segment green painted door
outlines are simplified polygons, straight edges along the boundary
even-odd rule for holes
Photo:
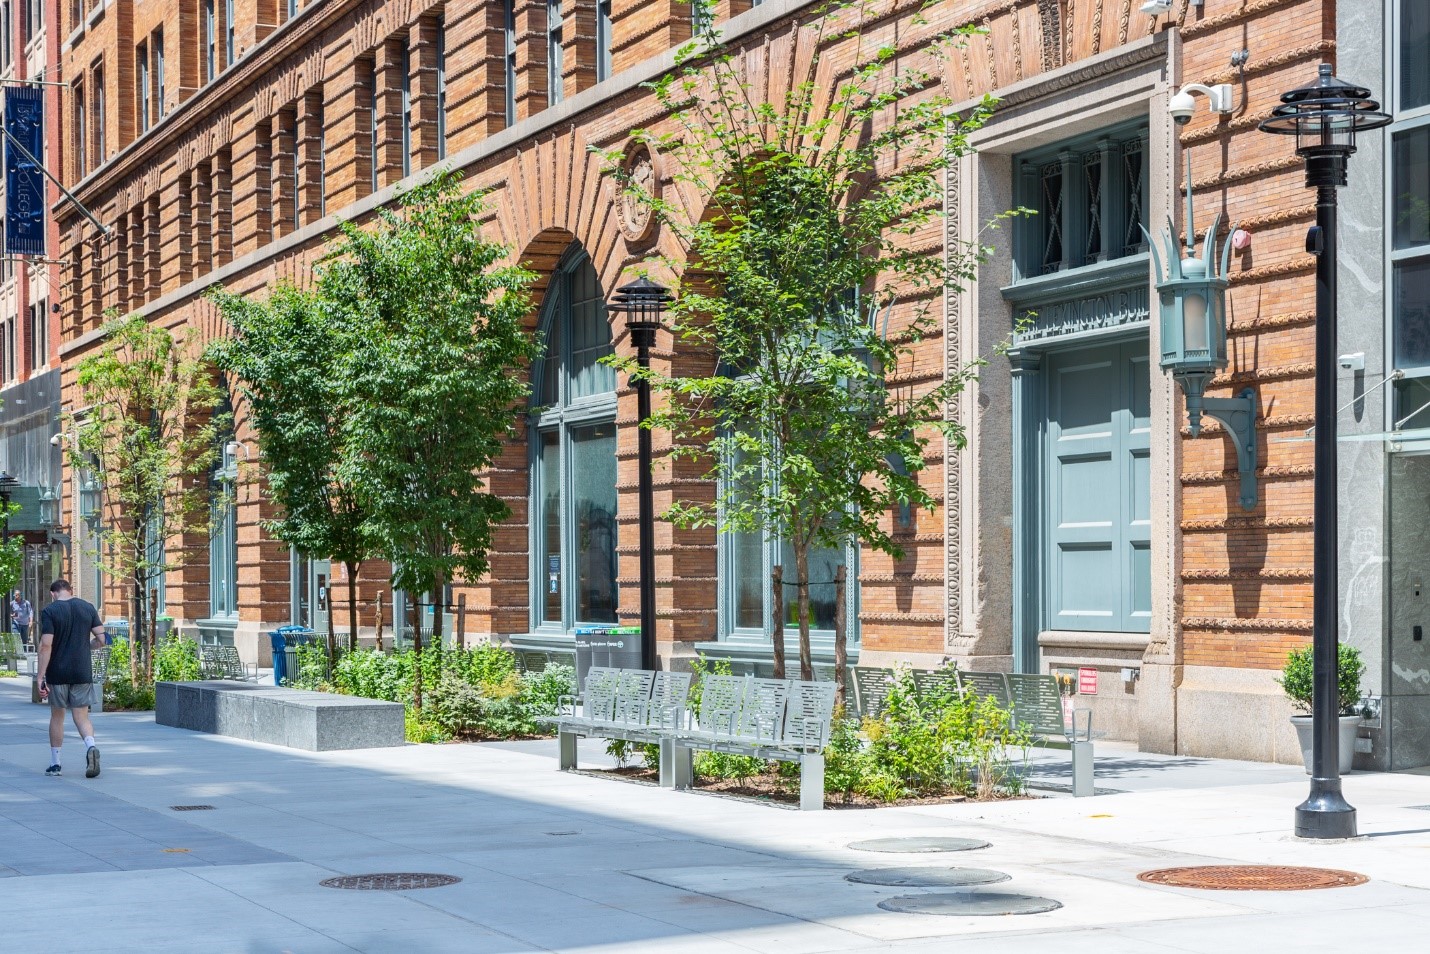
[[[1047,364],[1047,420],[1044,481],[1044,629],[1146,633],[1150,624],[1149,377],[1148,349],[1145,340],[1049,353]]]

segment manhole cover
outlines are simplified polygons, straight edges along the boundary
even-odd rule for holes
[[[451,875],[428,873],[377,873],[329,878],[320,882],[321,886],[340,889],[401,891],[439,887],[458,883],[462,879]]]
[[[852,849],[861,851],[899,853],[922,853],[976,850],[989,847],[989,842],[975,839],[947,837],[892,837],[860,841],[848,845]]]
[[[1149,883],[1208,890],[1277,891],[1307,890],[1359,885],[1369,880],[1365,875],[1340,870],[1289,866],[1228,865],[1172,868],[1144,872],[1138,875],[1139,880]]]
[[[214,810],[214,806],[211,805],[201,804],[199,805],[176,805],[170,806],[170,810],[182,812],[191,811]]]
[[[948,887],[990,884],[1009,880],[1010,876],[1004,873],[988,869],[975,868],[907,867],[890,867],[858,870],[845,876],[846,880],[855,883],[890,886],[925,887]]]
[[[895,912],[950,916],[998,916],[1036,914],[1053,911],[1062,907],[1061,903],[1051,899],[1017,894],[975,893],[941,893],[903,896],[887,899],[877,905],[882,909]]]

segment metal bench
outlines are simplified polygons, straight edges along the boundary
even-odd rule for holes
[[[957,670],[950,665],[933,670],[915,670],[912,675],[915,691],[918,696],[925,699],[940,697],[955,698],[961,693]]]
[[[1088,709],[1072,711],[1070,722],[1063,708],[1063,701],[1055,678],[1051,675],[1008,673],[959,673],[959,677],[970,689],[977,684],[992,689],[994,677],[1003,684],[1001,704],[1009,708],[1014,726],[1029,731],[1042,745],[1070,749],[1072,764],[1072,793],[1076,798],[1094,795],[1094,754],[1092,740],[1092,712]],[[984,695],[997,698],[996,692],[973,688]]]
[[[256,668],[251,671],[241,660],[235,646],[200,646],[200,661],[201,678],[208,680],[214,679],[242,681],[246,682],[257,681],[259,677]]]
[[[877,718],[883,714],[887,698],[897,676],[895,670],[863,667],[857,667],[852,670],[855,707],[855,714],[861,718],[866,717]]]
[[[833,683],[714,675],[707,677],[703,686],[697,727],[673,733],[673,756],[674,788],[681,789],[694,785],[693,754],[696,750],[723,752],[773,760],[798,762],[800,766],[800,809],[821,810],[824,802],[824,750],[829,741],[836,689]]]
[[[674,787],[671,735],[684,726],[692,674],[665,671],[659,672],[594,667],[588,671],[585,689],[580,697],[568,697],[569,712],[541,720],[555,725],[558,733],[559,765],[563,771],[577,768],[577,741],[583,737],[613,739],[661,745],[661,783],[663,787]]]
[[[961,692],[973,692],[979,695],[991,698],[1004,709],[1011,705],[1007,685],[1002,672],[982,672],[957,670],[958,685]]]

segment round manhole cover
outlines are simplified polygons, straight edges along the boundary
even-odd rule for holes
[[[903,896],[887,899],[879,903],[880,908],[894,912],[950,916],[1001,916],[1034,914],[1055,911],[1063,906],[1057,901],[1040,897],[995,892],[973,893],[941,893]]]
[[[1010,876],[1001,872],[982,868],[900,867],[889,867],[858,870],[845,876],[847,880],[855,883],[888,886],[925,887],[952,887],[991,884],[1009,880]]]
[[[1227,865],[1223,866],[1202,866],[1161,869],[1140,873],[1137,879],[1148,883],[1209,890],[1264,891],[1286,891],[1320,889],[1360,885],[1370,880],[1358,873],[1332,869],[1286,866],[1254,865]]]
[[[439,887],[454,884],[462,880],[458,877],[444,874],[424,873],[376,873],[329,878],[320,882],[321,886],[339,889],[401,891]]]
[[[852,849],[861,851],[895,853],[926,853],[976,850],[989,847],[990,843],[977,839],[946,837],[892,837],[860,841],[848,845]]]

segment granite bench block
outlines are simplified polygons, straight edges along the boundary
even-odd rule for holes
[[[181,683],[159,683],[156,687],[156,723],[181,728],[312,751],[398,746],[405,744],[404,711],[401,704],[340,695],[226,681],[205,681]]]

